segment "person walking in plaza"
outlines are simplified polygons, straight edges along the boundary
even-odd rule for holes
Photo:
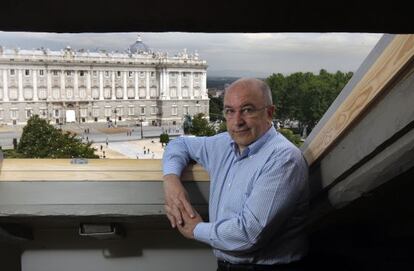
[[[308,167],[299,149],[277,132],[272,123],[273,115],[275,110],[270,89],[266,83],[260,80],[251,78],[242,78],[231,84],[225,92],[223,113],[226,120],[227,132],[209,137],[179,137],[168,144],[163,157],[165,208],[166,214],[173,228],[177,228],[184,237],[197,240],[211,246],[218,261],[218,270],[305,270],[306,266],[303,260],[307,253],[308,248],[304,225],[308,210],[309,198]],[[205,168],[210,175],[209,221],[204,221],[190,203],[188,194],[180,180],[181,173],[192,159]]]

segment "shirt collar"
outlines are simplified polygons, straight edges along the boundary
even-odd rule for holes
[[[242,154],[239,154],[238,147],[234,140],[232,138],[231,141],[231,146],[236,156],[240,159],[256,154],[260,149],[272,135],[274,135],[277,133],[272,123],[270,128],[260,137],[255,141],[246,147]]]

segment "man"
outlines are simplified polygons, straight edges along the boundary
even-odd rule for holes
[[[300,151],[273,128],[272,119],[275,108],[272,102],[271,91],[265,82],[255,79],[247,78],[237,80],[226,91],[224,99],[224,112],[228,132],[210,137],[181,137],[169,143],[163,158],[165,205],[166,213],[172,227],[176,227],[185,237],[203,242],[211,246],[218,260],[219,270],[297,270],[298,264],[307,252],[307,243],[303,230],[303,226],[308,206],[307,166]],[[201,217],[192,207],[188,200],[188,195],[180,181],[180,174],[191,158],[200,164],[209,172],[210,180],[209,222],[203,222]]]

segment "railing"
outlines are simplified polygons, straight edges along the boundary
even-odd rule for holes
[[[86,163],[81,164],[71,163],[71,159],[7,159],[2,161],[0,173],[0,181],[91,181],[162,181],[162,160],[144,160],[122,159],[88,159]],[[209,177],[206,171],[200,165],[190,165],[184,172],[182,177],[184,181],[208,181]]]

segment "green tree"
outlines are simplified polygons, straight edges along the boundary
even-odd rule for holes
[[[160,134],[160,143],[162,143],[162,146],[167,145],[169,142],[170,141],[169,136],[167,133],[164,133]]]
[[[299,135],[293,133],[293,131],[289,129],[285,128],[282,128],[277,131],[279,132],[291,142],[297,146],[298,147],[300,147],[302,143],[301,138]]]
[[[192,126],[192,120],[191,116],[187,114],[187,115],[184,116],[183,126],[183,130],[184,134],[190,134],[190,130]]]
[[[223,99],[220,97],[210,97],[209,108],[210,121],[222,120],[223,118],[222,114],[223,108]]]
[[[220,122],[217,132],[218,133],[226,132],[227,130],[226,121],[221,121],[223,122]]]
[[[208,120],[205,117],[203,113],[198,113],[200,114],[195,115],[192,120],[192,125],[190,129],[190,133],[193,135],[198,136],[211,136],[216,134],[215,130],[213,126],[209,124]]]
[[[68,132],[64,133],[59,129],[56,129],[45,120],[38,117],[38,115],[34,115],[28,120],[27,125],[23,128],[23,132],[17,148],[18,157],[31,158],[98,158],[100,157],[94,154],[95,150],[91,146],[91,142],[86,144],[82,143],[80,139],[76,138],[76,136]]]
[[[290,120],[294,120],[299,122],[299,130],[301,131],[306,127],[310,132],[317,123],[352,76],[352,72],[345,73],[338,71],[334,74],[328,72],[323,69],[317,75],[310,73],[294,73],[287,76],[280,74],[273,74],[266,79],[272,91],[273,102],[276,106],[276,112],[275,117],[283,122]]]

